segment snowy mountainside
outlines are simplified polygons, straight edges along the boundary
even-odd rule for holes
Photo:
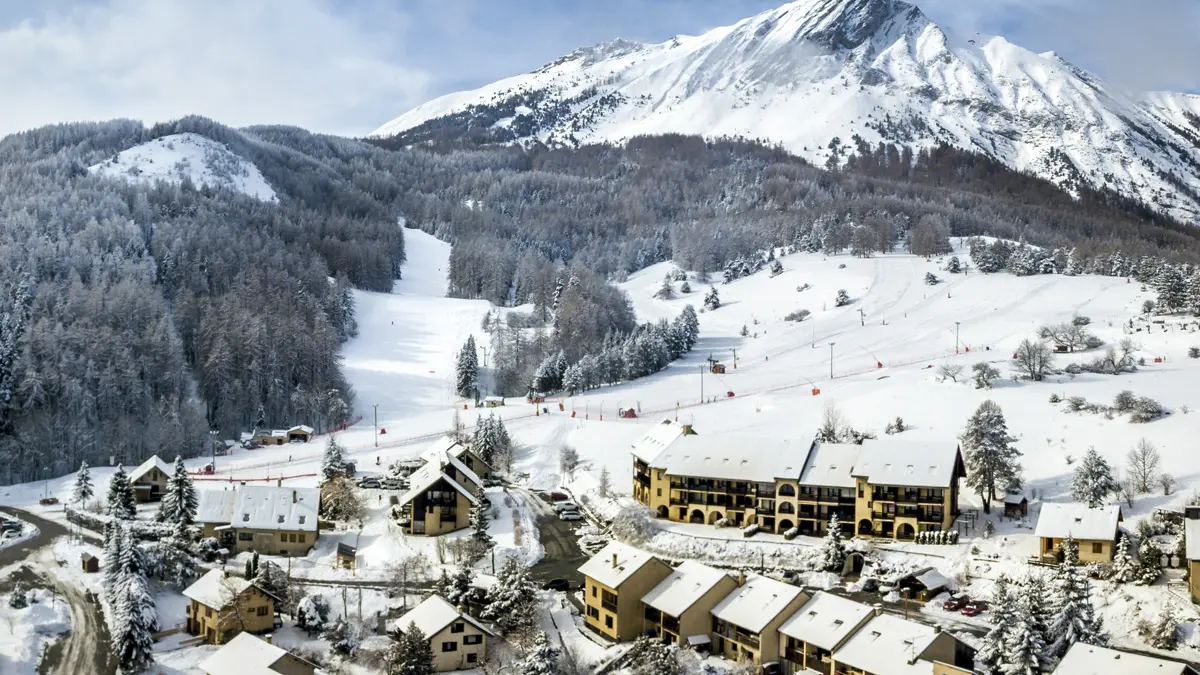
[[[276,193],[261,172],[253,163],[234,153],[223,144],[198,134],[189,132],[164,136],[128,149],[103,162],[90,167],[91,172],[98,175],[124,178],[131,181],[146,182],[162,181],[177,184],[187,178],[197,186],[225,187],[264,201],[277,201]]]
[[[1200,98],[1172,93],[1129,96],[1052,53],[1036,54],[999,37],[982,35],[956,36],[933,23],[915,6],[896,0],[800,0],[698,36],[679,36],[658,45],[619,40],[576,51],[533,72],[430,101],[377,128],[371,136],[413,144],[431,140],[465,139],[477,142],[540,141],[550,143],[617,142],[635,135],[673,133],[759,138],[778,143],[821,166],[853,149],[856,136],[866,143],[891,142],[916,149],[944,143],[989,155],[1011,167],[1044,177],[1070,191],[1084,183],[1110,188],[1189,223],[1200,216]]]

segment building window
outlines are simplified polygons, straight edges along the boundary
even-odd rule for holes
[[[466,635],[463,641],[465,645],[476,645],[482,643],[483,635]]]
[[[252,533],[246,532],[239,532],[238,537],[239,541],[253,541],[253,537]]]
[[[1092,544],[1092,554],[1103,554],[1103,544],[1098,542]]]
[[[264,606],[257,608],[257,616],[266,616],[268,608]]]
[[[598,587],[594,585],[591,588],[591,593],[592,597],[596,597],[598,593]]]
[[[451,633],[460,633],[464,632],[465,628],[465,624],[462,622],[457,622],[452,625]]]
[[[468,663],[476,663],[478,659],[478,655],[475,653],[468,653],[466,659]]]
[[[205,616],[210,618],[211,616],[212,618],[212,608],[210,607],[205,607]]]
[[[587,616],[594,618],[599,618],[599,613],[598,609],[594,607],[589,605],[586,609],[587,609]]]
[[[453,652],[457,651],[458,643],[453,641],[449,642],[442,642],[442,652]]]
[[[661,481],[662,479],[663,481],[663,471],[659,470],[658,472],[657,470],[657,480]]]
[[[605,617],[605,624],[606,628],[612,629],[613,627],[613,617],[610,615]]]
[[[658,497],[662,497],[662,490],[661,488],[657,488],[656,491]]]
[[[299,537],[299,543],[306,543],[306,535],[304,534],[300,534]]]
[[[795,491],[794,487],[789,484],[783,484],[778,488],[777,495],[780,497],[790,497],[795,495]]]

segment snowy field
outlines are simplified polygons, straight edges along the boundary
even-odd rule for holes
[[[263,201],[277,201],[276,194],[258,168],[251,162],[233,153],[223,144],[195,133],[183,133],[164,136],[126,150],[88,169],[98,175],[123,178],[130,181],[152,183],[158,181],[179,185],[185,178],[197,186],[226,187]]]
[[[27,605],[22,608],[11,608],[12,593],[0,594],[0,673],[7,675],[34,675],[41,660],[43,651],[60,636],[71,629],[69,606],[62,600],[55,598],[50,592],[39,588],[26,591]]]

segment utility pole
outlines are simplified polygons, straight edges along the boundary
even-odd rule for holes
[[[830,350],[830,378],[834,380],[833,362],[834,356],[834,352],[833,347],[834,349],[835,342],[829,342]]]
[[[733,349],[732,351],[735,371],[737,368],[737,356],[736,349]]]
[[[377,403],[373,404],[374,414],[374,447],[378,448],[378,417],[377,413],[378,405]]]
[[[703,378],[705,366],[704,364],[699,364],[700,374],[700,393],[701,403],[705,402],[704,401],[704,391]]]
[[[955,324],[956,328],[956,354],[960,353],[959,352],[959,330],[960,322],[956,320]]]
[[[859,311],[860,315],[860,323],[864,328],[865,326],[865,314],[864,310],[860,308],[858,311]]]

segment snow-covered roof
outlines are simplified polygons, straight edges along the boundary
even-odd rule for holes
[[[451,465],[474,483],[474,488],[482,485],[481,479],[457,458],[452,456],[443,449],[430,454],[425,464],[420,467],[409,476],[410,488],[400,498],[399,505],[407,504],[426,491],[439,481],[443,480],[455,490],[461,493],[473,504],[477,503],[477,499],[472,491],[455,480],[444,471],[446,465]]]
[[[642,598],[643,603],[673,617],[678,617],[710,591],[725,578],[729,578],[725,572],[707,566],[692,560],[685,560],[667,577]]]
[[[1028,502],[1028,499],[1022,491],[1008,491],[1003,500],[1006,505],[1018,505],[1023,501]]]
[[[242,675],[279,675],[287,670],[271,668],[275,663],[288,656],[288,652],[246,632],[241,632],[198,666],[200,670],[208,675],[228,675],[233,672]],[[304,661],[294,655],[290,657]]]
[[[613,540],[579,568],[580,573],[607,587],[616,589],[625,581],[654,558],[651,554]]]
[[[1092,508],[1082,503],[1046,503],[1042,505],[1035,531],[1036,537],[1064,539],[1069,535],[1078,540],[1112,540],[1116,537],[1118,525],[1122,518],[1120,507],[1116,505],[1101,506]]]
[[[950,581],[935,568],[929,568],[918,572],[913,575],[916,580],[923,585],[926,589],[931,591],[945,588],[949,586]]]
[[[667,445],[649,464],[656,469],[664,469],[668,474],[676,476],[691,476],[716,479],[755,482],[772,482],[777,478],[798,478],[813,443],[810,438],[750,437],[740,433],[726,432],[700,435],[681,435]]]
[[[200,524],[213,523],[229,524],[232,520],[235,504],[237,500],[237,492],[233,490],[199,490],[198,506],[195,521]]]
[[[804,464],[799,479],[801,485],[850,488],[855,487],[856,481],[852,474],[861,446],[852,444],[815,443]]]
[[[132,483],[136,482],[151,470],[156,467],[167,476],[172,476],[174,471],[173,467],[162,460],[156,454],[136,468],[129,474],[129,481]]]
[[[893,485],[897,486],[947,488],[953,483],[956,468],[962,460],[957,443],[950,441],[931,441],[927,442],[894,440],[890,439],[866,439],[860,449],[852,475],[865,477],[872,485]]]
[[[182,592],[184,596],[205,606],[219,610],[225,607],[252,585],[248,580],[237,576],[227,575],[222,569],[214,569],[205,574]]]
[[[493,402],[499,401],[503,402],[505,399],[501,396],[492,395],[484,397],[484,401]]]
[[[640,439],[632,444],[632,453],[639,459],[649,464],[669,445],[685,433],[685,426],[671,420],[664,420],[660,423],[655,425]]]
[[[302,432],[311,435],[314,433],[314,429],[312,427],[305,425],[297,425],[292,427],[287,431],[292,432]]]
[[[1185,555],[1188,560],[1200,560],[1200,520],[1189,519],[1185,521]]]
[[[832,655],[837,663],[878,675],[928,675],[931,665],[927,662],[918,662],[917,658],[937,636],[937,629],[932,627],[889,614],[880,614],[871,619]]]
[[[451,457],[461,460],[464,455],[471,451],[470,447],[467,445],[455,440],[450,440],[448,444],[444,441],[437,445],[434,450],[425,453],[424,457],[428,457],[439,451],[443,451]],[[489,464],[473,453],[471,454],[474,458],[490,468]]]
[[[783,634],[803,641],[811,645],[830,651],[836,649],[866,619],[873,614],[873,607],[822,591],[817,591],[809,601],[789,619],[782,624],[779,630]]]
[[[1184,675],[1189,672],[1186,664],[1077,642],[1071,646],[1054,672],[1055,675]]]
[[[734,591],[714,607],[712,615],[723,621],[734,624],[750,632],[759,633],[786,608],[789,604],[803,593],[801,588],[762,576],[756,576]]]
[[[437,595],[433,595],[399,618],[396,623],[396,627],[401,630],[406,630],[411,623],[415,623],[424,635],[430,639],[456,621],[460,619],[472,624],[480,630],[489,635],[494,634],[488,627],[466,614],[461,612],[443,598]]]

